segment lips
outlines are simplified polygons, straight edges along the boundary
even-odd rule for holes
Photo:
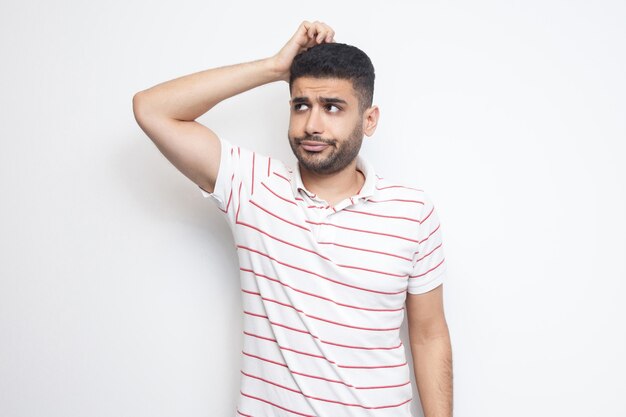
[[[306,140],[300,142],[300,146],[304,149],[311,152],[319,152],[323,150],[329,146],[328,144],[322,142],[316,141],[310,141]]]

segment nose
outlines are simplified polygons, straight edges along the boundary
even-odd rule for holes
[[[323,133],[323,121],[322,123],[320,112],[318,107],[314,106],[308,114],[308,117],[306,121],[305,130],[308,135],[318,135]]]

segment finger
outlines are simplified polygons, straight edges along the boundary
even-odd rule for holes
[[[314,38],[316,43],[321,43],[325,38],[327,34],[330,29],[330,27],[322,22],[318,21],[315,21],[312,26],[313,32],[313,36],[310,37]]]
[[[301,32],[306,33],[310,27],[311,27],[312,23],[308,21],[303,21],[300,25],[298,29],[298,32]]]
[[[317,22],[314,22],[308,26],[307,34],[309,38],[313,39],[315,36],[317,32]]]
[[[324,28],[323,24],[322,23],[318,21],[314,21],[311,29],[312,35],[310,36],[314,41],[314,43],[319,43],[321,33],[323,32]]]
[[[320,44],[322,41],[327,42],[332,42],[335,33],[333,29],[328,25],[324,23],[321,23],[322,27],[320,35],[317,40]]]
[[[317,44],[318,43],[316,37],[319,31],[319,22],[312,22],[304,21],[301,26],[301,31],[299,31],[302,35],[300,46],[305,50]]]
[[[303,21],[298,29],[295,36],[301,37],[306,39],[310,39],[310,35],[309,33],[312,27],[313,27],[313,23],[308,21]]]
[[[327,36],[326,37],[326,42],[334,42],[334,36],[335,32],[331,29]]]
[[[319,21],[310,22],[308,21],[304,21],[301,26],[302,30],[305,35],[307,39],[306,46],[307,48],[319,43],[326,42],[332,42],[334,35],[334,31],[331,27],[324,23]]]
[[[330,34],[330,31],[327,29],[321,29],[318,33],[316,40],[317,43],[321,43],[326,41]]]

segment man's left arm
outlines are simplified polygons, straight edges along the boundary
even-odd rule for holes
[[[425,417],[452,417],[453,393],[452,356],[451,343],[443,306],[443,284],[430,291],[422,294],[407,294],[406,305],[410,343],[414,366],[414,371],[418,390]]]

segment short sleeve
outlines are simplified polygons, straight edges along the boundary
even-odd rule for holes
[[[412,294],[419,294],[427,292],[442,284],[446,275],[446,270],[447,266],[444,253],[441,224],[433,203],[428,194],[424,193],[422,197],[423,203],[417,236],[418,244],[418,249],[414,255],[412,273],[409,275],[407,291]]]
[[[232,196],[235,172],[238,164],[237,156],[239,156],[239,152],[235,155],[236,148],[228,141],[219,137],[221,147],[220,156],[220,163],[216,180],[213,192],[208,192],[200,187],[201,194],[206,198],[211,198],[223,212],[227,212],[232,201]]]
[[[220,137],[219,138],[221,146],[220,157],[220,164],[213,193],[208,192],[200,187],[200,191],[203,197],[209,198],[213,201],[232,223],[236,223],[236,216],[241,202],[246,201],[254,192],[254,184],[258,182],[261,178],[261,172],[266,164],[268,158],[262,155],[258,155],[254,152],[245,148],[233,144],[229,141]]]

